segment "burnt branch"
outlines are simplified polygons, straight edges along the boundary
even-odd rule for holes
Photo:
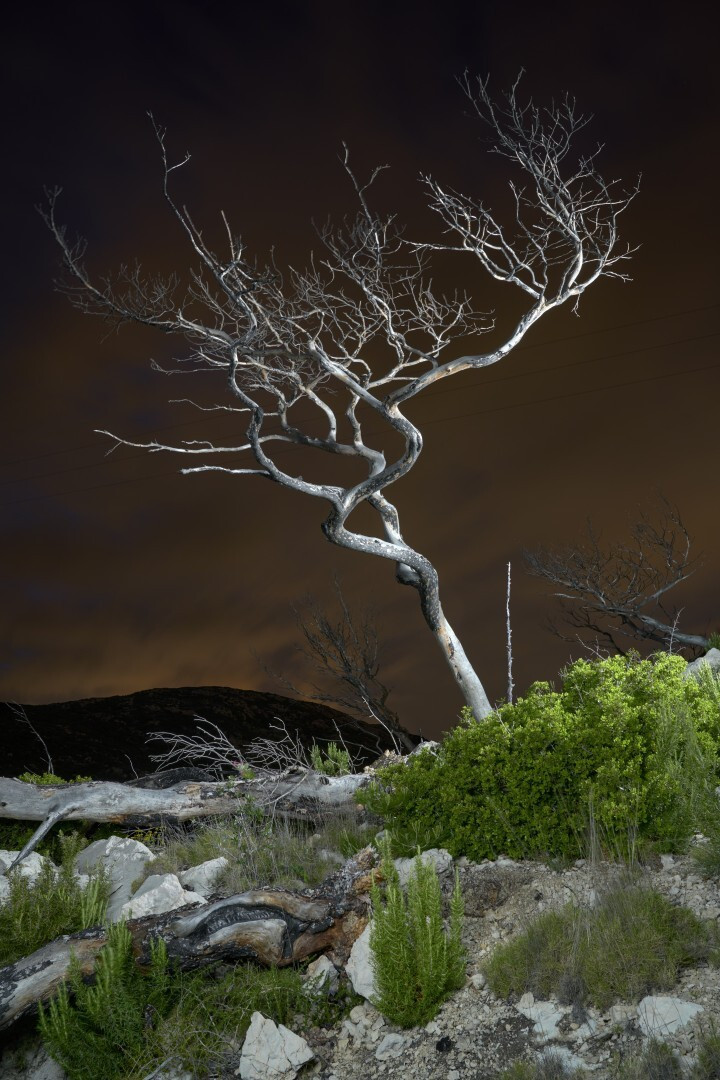
[[[548,581],[557,589],[553,594],[560,602],[562,621],[574,631],[569,640],[602,640],[618,653],[624,654],[639,640],[664,648],[680,648],[694,652],[709,648],[709,639],[703,635],[688,634],[678,630],[679,610],[668,595],[692,575],[697,560],[690,557],[691,539],[677,509],[662,498],[659,515],[654,521],[644,513],[631,529],[629,542],[603,545],[591,522],[587,524],[585,543],[553,551],[543,549],[523,554],[530,574]]]

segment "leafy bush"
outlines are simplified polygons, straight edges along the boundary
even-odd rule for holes
[[[358,797],[384,821],[401,843],[421,831],[456,856],[465,855],[476,861],[503,853],[516,858],[577,853],[583,847],[588,807],[592,806],[601,833],[616,847],[627,846],[636,836],[669,849],[677,848],[697,827],[698,789],[716,783],[720,737],[720,706],[706,686],[681,676],[686,666],[681,657],[660,654],[645,660],[635,655],[590,662],[581,659],[564,671],[562,689],[555,692],[547,682],[534,683],[525,698],[503,706],[479,723],[465,709],[462,723],[449,733],[437,752],[424,751],[405,762],[381,769],[377,781]],[[691,774],[684,764],[691,750],[696,768]]]
[[[372,891],[373,921],[370,938],[373,968],[378,994],[374,1004],[388,1019],[402,1027],[413,1027],[426,1023],[434,1017],[442,1003],[452,991],[465,984],[465,964],[461,940],[463,905],[457,874],[452,898],[449,934],[444,931],[441,910],[441,891],[435,867],[424,865],[418,854],[408,886],[406,900],[387,842],[383,850],[382,868],[386,883],[385,904],[381,899],[379,887],[375,884]]]
[[[58,838],[63,860],[59,868],[48,862],[44,863],[40,872],[33,883],[16,867],[9,875],[10,888],[6,903],[0,907],[0,966],[8,964],[28,955],[63,934],[69,934],[103,922],[111,885],[102,867],[93,872],[86,887],[82,887],[74,872],[74,858],[85,842],[76,835],[71,834]]]
[[[702,960],[717,958],[718,932],[699,920],[690,910],[675,906],[660,894],[646,888],[622,882],[606,892],[596,907],[589,911],[567,905],[562,911],[544,913],[528,927],[526,932],[496,949],[484,969],[490,987],[500,997],[529,992],[545,1000],[555,993],[564,1004],[589,1002],[600,1010],[619,1000],[638,1000],[648,993],[673,988],[682,966]]]

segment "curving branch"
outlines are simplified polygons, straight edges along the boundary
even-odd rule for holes
[[[222,447],[207,439],[170,445],[153,440],[137,443],[104,431],[116,444],[174,453],[189,460],[183,474],[211,471],[258,476],[328,504],[323,533],[331,543],[394,562],[397,581],[417,590],[423,615],[465,699],[478,719],[492,712],[484,687],[442,609],[436,567],[402,535],[399,513],[387,492],[416,465],[423,448],[422,432],[403,412],[404,405],[427,387],[461,371],[486,368],[504,359],[545,313],[570,301],[575,310],[582,294],[602,277],[626,277],[617,268],[632,252],[618,241],[618,218],[636,194],[602,179],[596,168],[596,155],[573,155],[576,138],[588,122],[569,97],[544,109],[519,98],[519,78],[501,101],[490,99],[487,80],[461,84],[490,140],[490,151],[507,158],[524,179],[511,182],[516,218],[508,228],[479,200],[445,188],[431,177],[423,178],[430,208],[444,227],[439,238],[408,240],[395,215],[378,213],[371,200],[384,166],[374,169],[366,182],[357,177],[345,146],[341,160],[357,205],[356,214],[317,229],[321,250],[303,269],[258,263],[222,214],[227,250],[218,255],[172,192],[172,173],[188,164],[188,155],[171,164],[164,130],[152,120],[161,153],[163,199],[186,237],[194,262],[186,276],[148,277],[137,267],[123,267],[115,278],[94,280],[84,265],[84,244],[72,244],[57,219],[58,190],[50,192],[44,217],[62,252],[66,276],[61,286],[80,310],[117,323],[138,322],[177,336],[187,344],[187,356],[166,374],[182,371],[220,376],[232,405],[200,405],[240,413],[244,429],[240,439]],[[519,318],[502,327],[477,307],[472,291],[439,292],[433,278],[445,259],[469,256],[468,281],[477,273],[521,290],[527,302]],[[292,453],[279,460],[277,448],[312,450],[321,479],[309,481],[295,469]],[[349,477],[343,482],[322,480],[322,462],[329,456],[350,461]],[[362,503],[376,513],[376,534],[351,528],[350,518]],[[477,340],[493,329],[500,344],[477,352]],[[392,459],[386,455],[387,433],[396,434],[401,449]]]
[[[616,652],[624,654],[632,647],[628,642],[647,641],[664,649],[683,648],[694,653],[708,649],[711,641],[705,636],[678,631],[679,609],[669,601],[668,594],[692,575],[695,561],[690,558],[691,539],[677,509],[663,498],[658,519],[653,521],[644,514],[631,530],[631,542],[602,546],[591,522],[587,523],[587,541],[583,544],[554,551],[543,549],[523,553],[529,572],[549,582],[559,590],[553,594],[559,599],[562,612],[561,619],[576,632],[567,640],[603,640]]]

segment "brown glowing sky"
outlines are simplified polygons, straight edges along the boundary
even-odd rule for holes
[[[18,16],[6,39],[4,226],[10,237],[3,329],[0,699],[35,702],[122,693],[153,686],[207,684],[278,690],[253,654],[302,681],[289,605],[305,593],[330,602],[333,573],[339,574],[351,601],[375,606],[394,703],[408,727],[432,736],[453,723],[461,702],[420,614],[415,592],[395,586],[391,564],[330,547],[319,530],[324,508],[276,487],[240,478],[179,476],[175,459],[124,449],[107,458],[96,426],[134,437],[186,437],[189,413],[166,401],[193,391],[149,371],[149,358],[173,355],[167,340],[133,328],[104,339],[102,325],[75,312],[52,288],[57,253],[33,208],[45,185],[62,184],[61,218],[89,240],[89,266],[101,273],[137,258],[151,271],[188,266],[181,238],[161,204],[159,164],[146,110],[168,127],[170,150],[194,155],[181,187],[195,217],[214,230],[221,207],[254,248],[298,262],[313,244],[312,220],[354,209],[336,158],[341,139],[349,142],[358,170],[390,162],[379,191],[418,234],[423,223],[420,171],[502,204],[505,195],[498,160],[484,156],[454,79],[466,69],[485,74],[501,89],[525,66],[527,88],[539,99],[570,90],[594,117],[592,139],[605,143],[600,169],[631,184],[642,171],[642,192],[623,219],[626,240],[642,245],[632,264],[633,283],[601,282],[583,301],[580,320],[564,309],[540,324],[521,350],[493,369],[445,382],[411,408],[427,439],[422,461],[395,492],[405,534],[439,568],[444,606],[494,700],[505,692],[504,613],[506,563],[512,561],[515,681],[521,693],[533,679],[550,678],[579,649],[556,639],[542,625],[555,608],[546,588],[523,572],[521,550],[576,541],[589,514],[607,539],[620,539],[658,489],[678,505],[704,562],[679,596],[682,628],[699,633],[720,626],[716,452],[720,363],[718,359],[715,56],[691,3],[671,18],[654,5],[587,11],[575,5],[498,5],[457,2],[335,5],[330,3],[276,4],[259,9],[155,2],[144,5],[86,5]],[[468,266],[477,303],[508,318],[511,308]]]

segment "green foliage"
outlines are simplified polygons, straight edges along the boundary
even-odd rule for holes
[[[438,751],[419,752],[407,762],[382,768],[376,781],[359,798],[383,819],[401,845],[420,832],[456,856],[465,855],[476,861],[503,853],[515,858],[555,855],[577,855],[584,845],[588,807],[592,804],[600,831],[615,848],[629,848],[637,837],[669,850],[678,848],[696,829],[701,790],[707,793],[716,781],[720,740],[720,700],[702,683],[681,679],[686,662],[676,656],[662,653],[645,660],[635,655],[590,662],[580,659],[564,672],[562,690],[554,691],[548,683],[534,683],[526,697],[503,707],[479,723],[466,711],[460,724],[448,734]],[[690,754],[697,769],[685,768]]]
[[[26,772],[18,776],[17,779],[23,782],[38,785],[57,785],[85,783],[91,781],[93,777],[85,776],[77,776],[71,780],[66,780],[52,773],[48,772],[41,774]]]
[[[708,640],[708,651],[713,648],[720,649],[720,631],[716,630],[709,635]]]
[[[382,868],[386,883],[384,905],[377,884],[372,889],[373,919],[370,941],[373,968],[378,994],[375,1005],[388,1019],[402,1027],[413,1027],[426,1023],[434,1017],[443,1001],[465,982],[465,959],[461,941],[463,905],[457,874],[451,905],[449,933],[445,932],[442,921],[440,884],[434,868],[423,864],[418,853],[405,897],[391,856],[389,844],[383,846]]]
[[[0,909],[0,967],[28,955],[59,936],[72,933],[103,922],[110,890],[109,880],[102,867],[91,873],[88,885],[83,889],[74,873],[74,859],[84,842],[75,833],[60,838],[59,842],[62,853],[62,861],[59,869],[47,861],[33,883],[16,868],[9,874],[10,891],[7,901]]]
[[[168,968],[165,944],[160,940],[153,945],[149,969],[142,973],[133,960],[131,936],[124,924],[117,924],[110,929],[107,945],[99,952],[93,986],[84,982],[76,960],[71,968],[70,991],[65,986],[41,1013],[38,1026],[50,1054],[73,1080],[97,1076],[107,1080],[141,1080],[165,1061],[202,1078],[230,1047],[241,1044],[255,1010],[283,1025],[332,1023],[341,1018],[351,1001],[341,993],[333,1003],[304,980],[299,969],[259,970],[251,965],[238,967],[224,976],[214,969],[188,975]]]
[[[314,742],[310,751],[310,759],[312,767],[315,771],[328,776],[340,776],[349,774],[352,770],[351,760],[349,753],[334,742],[329,742],[324,750]]]
[[[717,957],[718,937],[716,930],[699,921],[689,909],[674,906],[659,893],[631,884],[620,883],[606,892],[596,907],[588,911],[568,905],[560,912],[547,912],[534,921],[523,934],[497,948],[484,969],[490,988],[501,997],[528,992],[546,1000],[554,993],[562,1003],[588,1002],[602,1010],[617,1000],[638,1000],[648,993],[673,988],[682,966]]]
[[[624,1061],[618,1068],[616,1072],[617,1080],[682,1080],[686,1073],[676,1052],[665,1044],[655,1039],[650,1039],[647,1045],[640,1054]]]
[[[157,859],[146,867],[146,874],[175,873],[220,856],[228,859],[228,865],[217,880],[217,889],[227,895],[270,884],[292,887],[317,885],[328,876],[331,867],[321,853],[323,849],[339,851],[346,859],[368,844],[377,828],[358,822],[355,814],[334,816],[313,835],[306,823],[275,819],[266,816],[261,807],[249,800],[243,800],[237,816],[205,820],[191,829],[166,827]]]
[[[533,1063],[523,1060],[517,1060],[500,1074],[499,1080],[580,1080],[587,1075],[586,1070],[569,1068],[558,1054],[551,1050],[543,1054],[539,1061]]]
[[[72,1080],[85,1080],[90,1076],[101,1076],[106,1080],[113,1080],[127,1075],[129,1065],[139,1058],[146,1040],[146,1028],[169,1011],[171,999],[171,980],[167,965],[167,954],[163,941],[153,943],[149,973],[143,976],[133,961],[131,935],[123,922],[110,927],[106,946],[98,953],[93,986],[84,982],[79,962],[75,956],[71,962],[69,983],[74,999],[72,1004],[67,986],[63,984],[59,992],[46,1009],[41,1008],[38,1026],[48,1051]]]

